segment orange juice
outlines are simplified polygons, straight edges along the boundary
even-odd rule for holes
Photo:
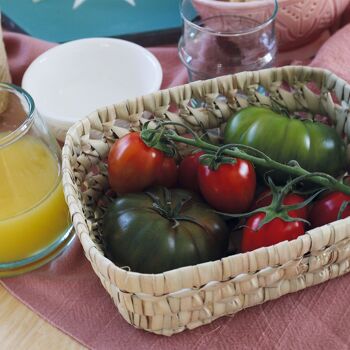
[[[14,262],[29,258],[43,251],[65,234],[70,225],[69,213],[63,194],[59,162],[41,140],[29,135],[25,135],[18,140],[0,149],[0,264]],[[0,138],[5,135],[0,133]]]

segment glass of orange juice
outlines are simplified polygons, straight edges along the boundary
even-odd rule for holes
[[[68,208],[65,202],[62,186],[61,161],[61,151],[56,141],[36,111],[33,100],[29,94],[19,87],[10,84],[0,83],[0,277],[11,276],[35,269],[54,258],[72,241],[74,233],[72,227]]]

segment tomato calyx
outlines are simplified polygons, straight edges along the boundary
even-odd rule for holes
[[[180,225],[180,221],[188,221],[200,226],[202,226],[197,220],[190,216],[181,214],[186,203],[192,200],[193,196],[188,193],[184,193],[184,194],[180,201],[174,202],[170,191],[165,187],[161,187],[162,193],[163,191],[164,201],[158,196],[151,192],[147,191],[145,193],[153,200],[152,209],[165,218],[175,224],[171,228],[175,228]]]
[[[291,186],[292,181],[283,187],[277,186],[273,183],[270,177],[268,181],[271,189],[272,197],[272,201],[270,205],[260,208],[259,208],[247,214],[250,216],[256,213],[265,213],[265,217],[261,220],[257,228],[259,229],[276,218],[279,218],[285,222],[302,222],[310,226],[310,222],[303,218],[299,217],[293,217],[288,214],[292,211],[295,211],[305,207],[317,196],[323,191],[323,189],[318,191],[301,203],[286,205],[283,204],[283,200],[286,195],[290,192]]]
[[[220,213],[221,215],[229,217],[240,218],[246,218],[258,213],[264,213],[265,215],[263,219],[259,223],[257,230],[261,229],[264,225],[268,223],[277,218],[278,218],[285,222],[302,222],[310,226],[310,222],[304,218],[291,216],[289,212],[294,212],[300,209],[305,207],[313,201],[313,199],[326,189],[321,189],[316,191],[308,198],[304,201],[299,203],[286,205],[282,203],[286,195],[291,192],[296,183],[304,180],[312,175],[309,176],[301,176],[296,178],[289,182],[284,186],[278,186],[274,184],[271,178],[268,178],[268,184],[271,190],[272,198],[271,204],[254,210],[247,213],[238,214],[234,214]],[[315,172],[312,176],[319,176]]]
[[[199,159],[200,163],[208,166],[210,170],[217,171],[221,164],[229,164],[233,165],[237,163],[236,159],[232,157],[226,156],[223,153],[224,150],[228,148],[227,145],[225,146],[219,147],[217,151],[214,153],[206,153],[200,156]]]
[[[169,139],[164,137],[164,135],[167,130],[164,128],[160,128],[161,123],[157,125],[156,129],[151,128],[150,125],[151,121],[147,121],[143,126],[140,135],[143,142],[148,146],[159,150],[165,153],[167,157],[172,157],[176,156],[177,150],[175,145],[173,141]]]

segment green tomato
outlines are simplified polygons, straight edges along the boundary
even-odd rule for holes
[[[129,266],[132,271],[144,273],[159,273],[184,266],[193,265],[222,258],[227,253],[229,232],[225,222],[208,206],[195,197],[190,192],[183,190],[170,190],[159,187],[143,193],[132,193],[115,199],[108,208],[104,216],[102,230],[102,238],[106,254],[112,261],[121,266]]]
[[[287,163],[292,160],[296,161],[305,169],[311,172],[324,172],[333,176],[337,176],[344,172],[346,165],[346,145],[334,128],[318,122],[307,120],[292,119],[287,116],[278,114],[271,110],[260,107],[248,107],[241,110],[229,119],[224,131],[224,141],[226,144],[235,143],[251,146],[258,149],[263,152],[274,160],[283,163]],[[269,169],[259,169],[264,172]]]

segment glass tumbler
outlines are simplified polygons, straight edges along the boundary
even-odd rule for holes
[[[182,0],[180,4],[180,11],[183,22],[182,35],[179,41],[178,48],[180,59],[187,69],[190,81],[201,80],[239,72],[257,70],[273,66],[277,50],[275,34],[275,20],[278,9],[277,0],[254,1],[244,2],[231,2],[216,0]]]
[[[22,89],[10,84],[0,83],[0,277],[16,275],[36,268],[56,257],[73,238],[73,231],[68,208],[65,202],[62,185],[61,164],[61,151],[57,143],[36,111],[34,103],[30,95]]]

